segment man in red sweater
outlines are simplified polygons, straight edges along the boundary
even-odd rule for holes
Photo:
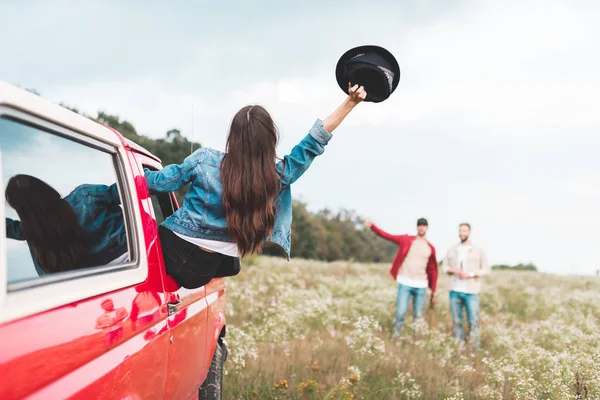
[[[364,224],[380,237],[398,244],[398,251],[392,264],[390,272],[392,276],[398,283],[397,310],[394,325],[394,334],[399,337],[411,296],[413,300],[413,315],[415,321],[423,315],[427,287],[431,288],[431,296],[430,300],[432,307],[435,303],[435,296],[438,273],[438,267],[436,259],[435,249],[425,238],[428,228],[428,223],[426,219],[422,218],[417,221],[417,236],[389,234],[367,220]]]

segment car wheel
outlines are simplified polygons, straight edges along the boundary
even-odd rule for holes
[[[216,346],[208,374],[199,391],[199,400],[222,400],[223,367],[227,355],[227,347],[224,341],[219,341]]]

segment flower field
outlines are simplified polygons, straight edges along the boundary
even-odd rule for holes
[[[412,330],[412,316],[407,316],[402,338],[395,341],[391,335],[396,296],[396,285],[389,275],[387,265],[342,262],[330,263],[302,260],[287,261],[277,258],[258,257],[247,260],[240,275],[228,279],[228,326],[227,339],[230,352],[226,363],[225,399],[535,399],[600,399],[600,279],[593,277],[565,277],[532,272],[494,272],[484,287],[481,296],[481,326],[482,348],[475,354],[468,345],[459,345],[451,337],[451,318],[448,305],[448,278],[440,275],[437,304],[434,310],[426,309],[424,320]]]

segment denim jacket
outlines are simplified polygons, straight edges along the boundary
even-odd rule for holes
[[[175,191],[190,183],[184,198],[182,207],[164,221],[163,226],[179,234],[190,237],[227,242],[234,242],[228,234],[225,209],[222,203],[222,185],[220,175],[220,167],[224,154],[213,149],[201,148],[190,155],[179,165],[170,165],[159,171],[144,170],[148,187],[151,193]],[[276,213],[272,235],[267,240],[281,246],[289,257],[291,246],[292,202],[291,186],[308,168],[314,159],[324,152],[324,147],[333,136],[324,128],[321,120],[317,120],[310,130],[308,135],[281,161],[276,164],[276,169],[280,176],[281,189],[275,201]]]
[[[116,183],[110,186],[90,184],[84,184],[77,187],[68,195],[64,199],[72,208],[85,235],[86,251],[93,265],[105,265],[128,251],[123,212],[120,206],[120,199]],[[23,234],[20,221],[15,221],[6,217],[6,234],[7,238],[19,240],[26,240]]]

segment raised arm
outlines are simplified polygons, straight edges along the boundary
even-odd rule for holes
[[[332,136],[324,127],[322,120],[317,120],[314,124],[309,133],[299,144],[294,147],[290,153],[277,163],[276,168],[280,176],[283,185],[290,185],[302,176],[312,163],[315,158],[324,153],[324,146],[328,143]]]
[[[352,88],[349,83],[349,95],[343,103],[329,116],[323,120],[323,124],[326,130],[331,133],[335,130],[356,105],[366,98],[367,94],[362,86],[354,85]]]
[[[382,238],[392,242],[400,244],[400,238],[404,235],[393,235],[383,230],[368,220],[367,219],[364,223],[365,226],[370,229],[377,235]]]
[[[148,169],[144,169],[144,173],[149,191],[152,193],[169,192],[175,191],[180,189],[192,181],[195,176],[198,163],[198,154],[196,153],[203,151],[203,149],[199,149],[184,160],[182,164],[172,164],[165,167],[160,171],[153,171]]]
[[[309,167],[315,158],[324,153],[324,148],[328,143],[332,136],[332,132],[336,129],[355,106],[366,98],[366,93],[363,87],[355,87],[349,89],[349,95],[339,107],[329,116],[323,120],[317,120],[305,138],[297,145],[292,150],[282,161],[278,162],[276,168],[281,177],[281,181],[283,185],[290,185],[299,179]]]

